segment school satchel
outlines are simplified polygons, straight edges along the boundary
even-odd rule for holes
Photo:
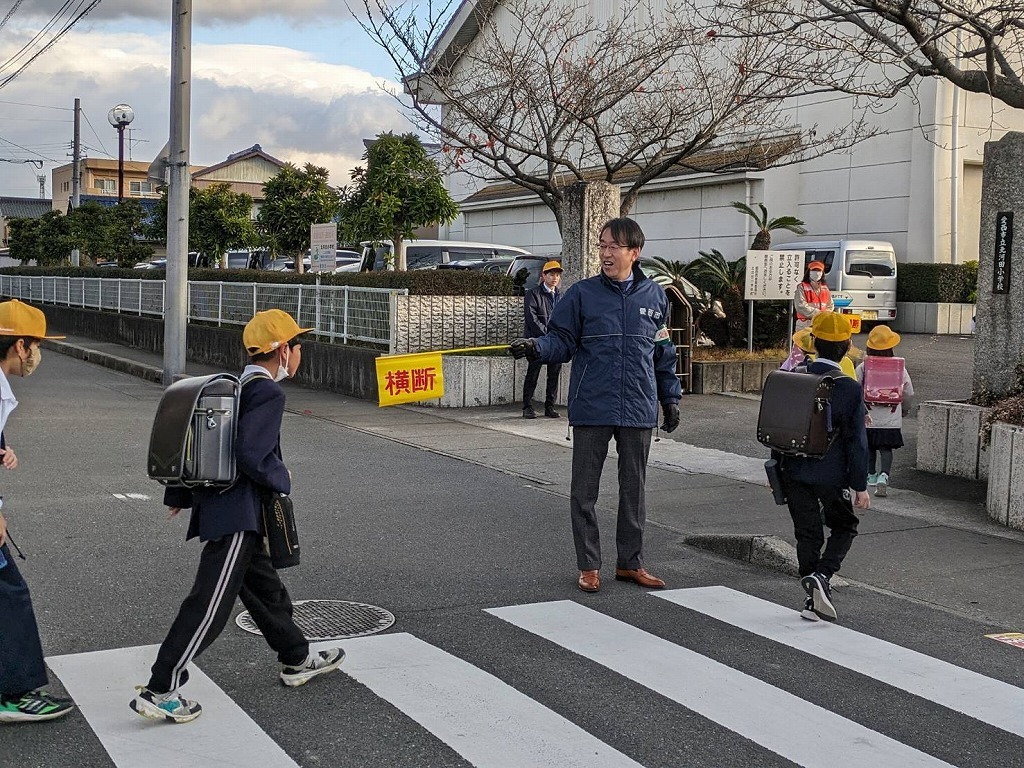
[[[166,486],[189,487],[228,487],[234,482],[236,475],[235,451],[238,405],[241,383],[238,378],[229,374],[214,374],[209,376],[191,377],[172,383],[164,392],[158,405],[151,432],[147,463],[148,476]]]
[[[863,389],[865,402],[870,404],[899,405],[903,399],[903,392],[905,365],[905,358],[895,357],[886,357],[867,355],[864,360],[863,379]]]
[[[289,496],[275,491],[264,490],[260,495],[263,528],[266,539],[267,552],[275,569],[282,569],[298,565],[300,561],[300,550],[292,500]]]
[[[763,387],[757,426],[757,438],[761,443],[784,456],[824,457],[836,435],[832,423],[831,400],[836,378],[830,374],[819,375],[805,372],[776,370],[768,374]]]

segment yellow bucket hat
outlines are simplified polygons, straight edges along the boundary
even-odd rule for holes
[[[313,330],[312,328],[300,328],[292,316],[280,309],[270,309],[257,313],[247,324],[243,331],[243,344],[249,355],[253,355],[272,351],[287,343],[300,334]]]
[[[900,335],[884,325],[877,325],[870,332],[866,344],[868,348],[876,350],[884,350],[891,349],[898,345],[901,339]]]
[[[815,353],[813,337],[809,328],[805,328],[797,331],[793,334],[792,339],[793,343],[800,349],[806,353],[813,354]]]
[[[811,332],[816,339],[838,342],[848,340],[853,336],[850,322],[844,315],[833,312],[821,312],[814,316],[811,326]]]

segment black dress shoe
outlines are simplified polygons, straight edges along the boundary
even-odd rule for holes
[[[550,418],[560,418],[560,415],[554,407],[554,406],[549,405],[545,407],[545,411],[544,416]]]
[[[532,406],[528,406],[523,409],[523,418],[530,419],[534,419],[538,416]]]

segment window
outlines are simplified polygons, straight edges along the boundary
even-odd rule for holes
[[[94,179],[94,187],[101,192],[117,193],[117,181],[114,179]]]
[[[457,249],[453,248],[448,248],[449,260],[453,262],[456,261],[475,261],[486,260],[492,258],[494,252],[490,249],[468,248]]]
[[[894,253],[890,251],[861,250],[848,251],[846,255],[846,274],[873,277],[889,277],[895,275],[896,269],[896,262]]]
[[[821,261],[825,266],[825,273],[831,272],[835,258],[836,250],[811,250],[809,249],[805,251],[805,266],[812,261]]]
[[[433,268],[442,262],[442,253],[440,247],[433,246],[407,246],[406,251],[406,265],[408,270]]]
[[[140,195],[146,193],[153,193],[153,186],[151,182],[147,181],[130,181],[130,194],[135,195]]]

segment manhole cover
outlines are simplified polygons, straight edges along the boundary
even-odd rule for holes
[[[320,641],[352,638],[374,634],[387,629],[395,623],[395,616],[387,610],[376,606],[348,601],[332,600],[308,600],[294,602],[294,620],[309,641]],[[253,634],[262,634],[248,611],[244,611],[236,617],[236,624],[242,629]]]

